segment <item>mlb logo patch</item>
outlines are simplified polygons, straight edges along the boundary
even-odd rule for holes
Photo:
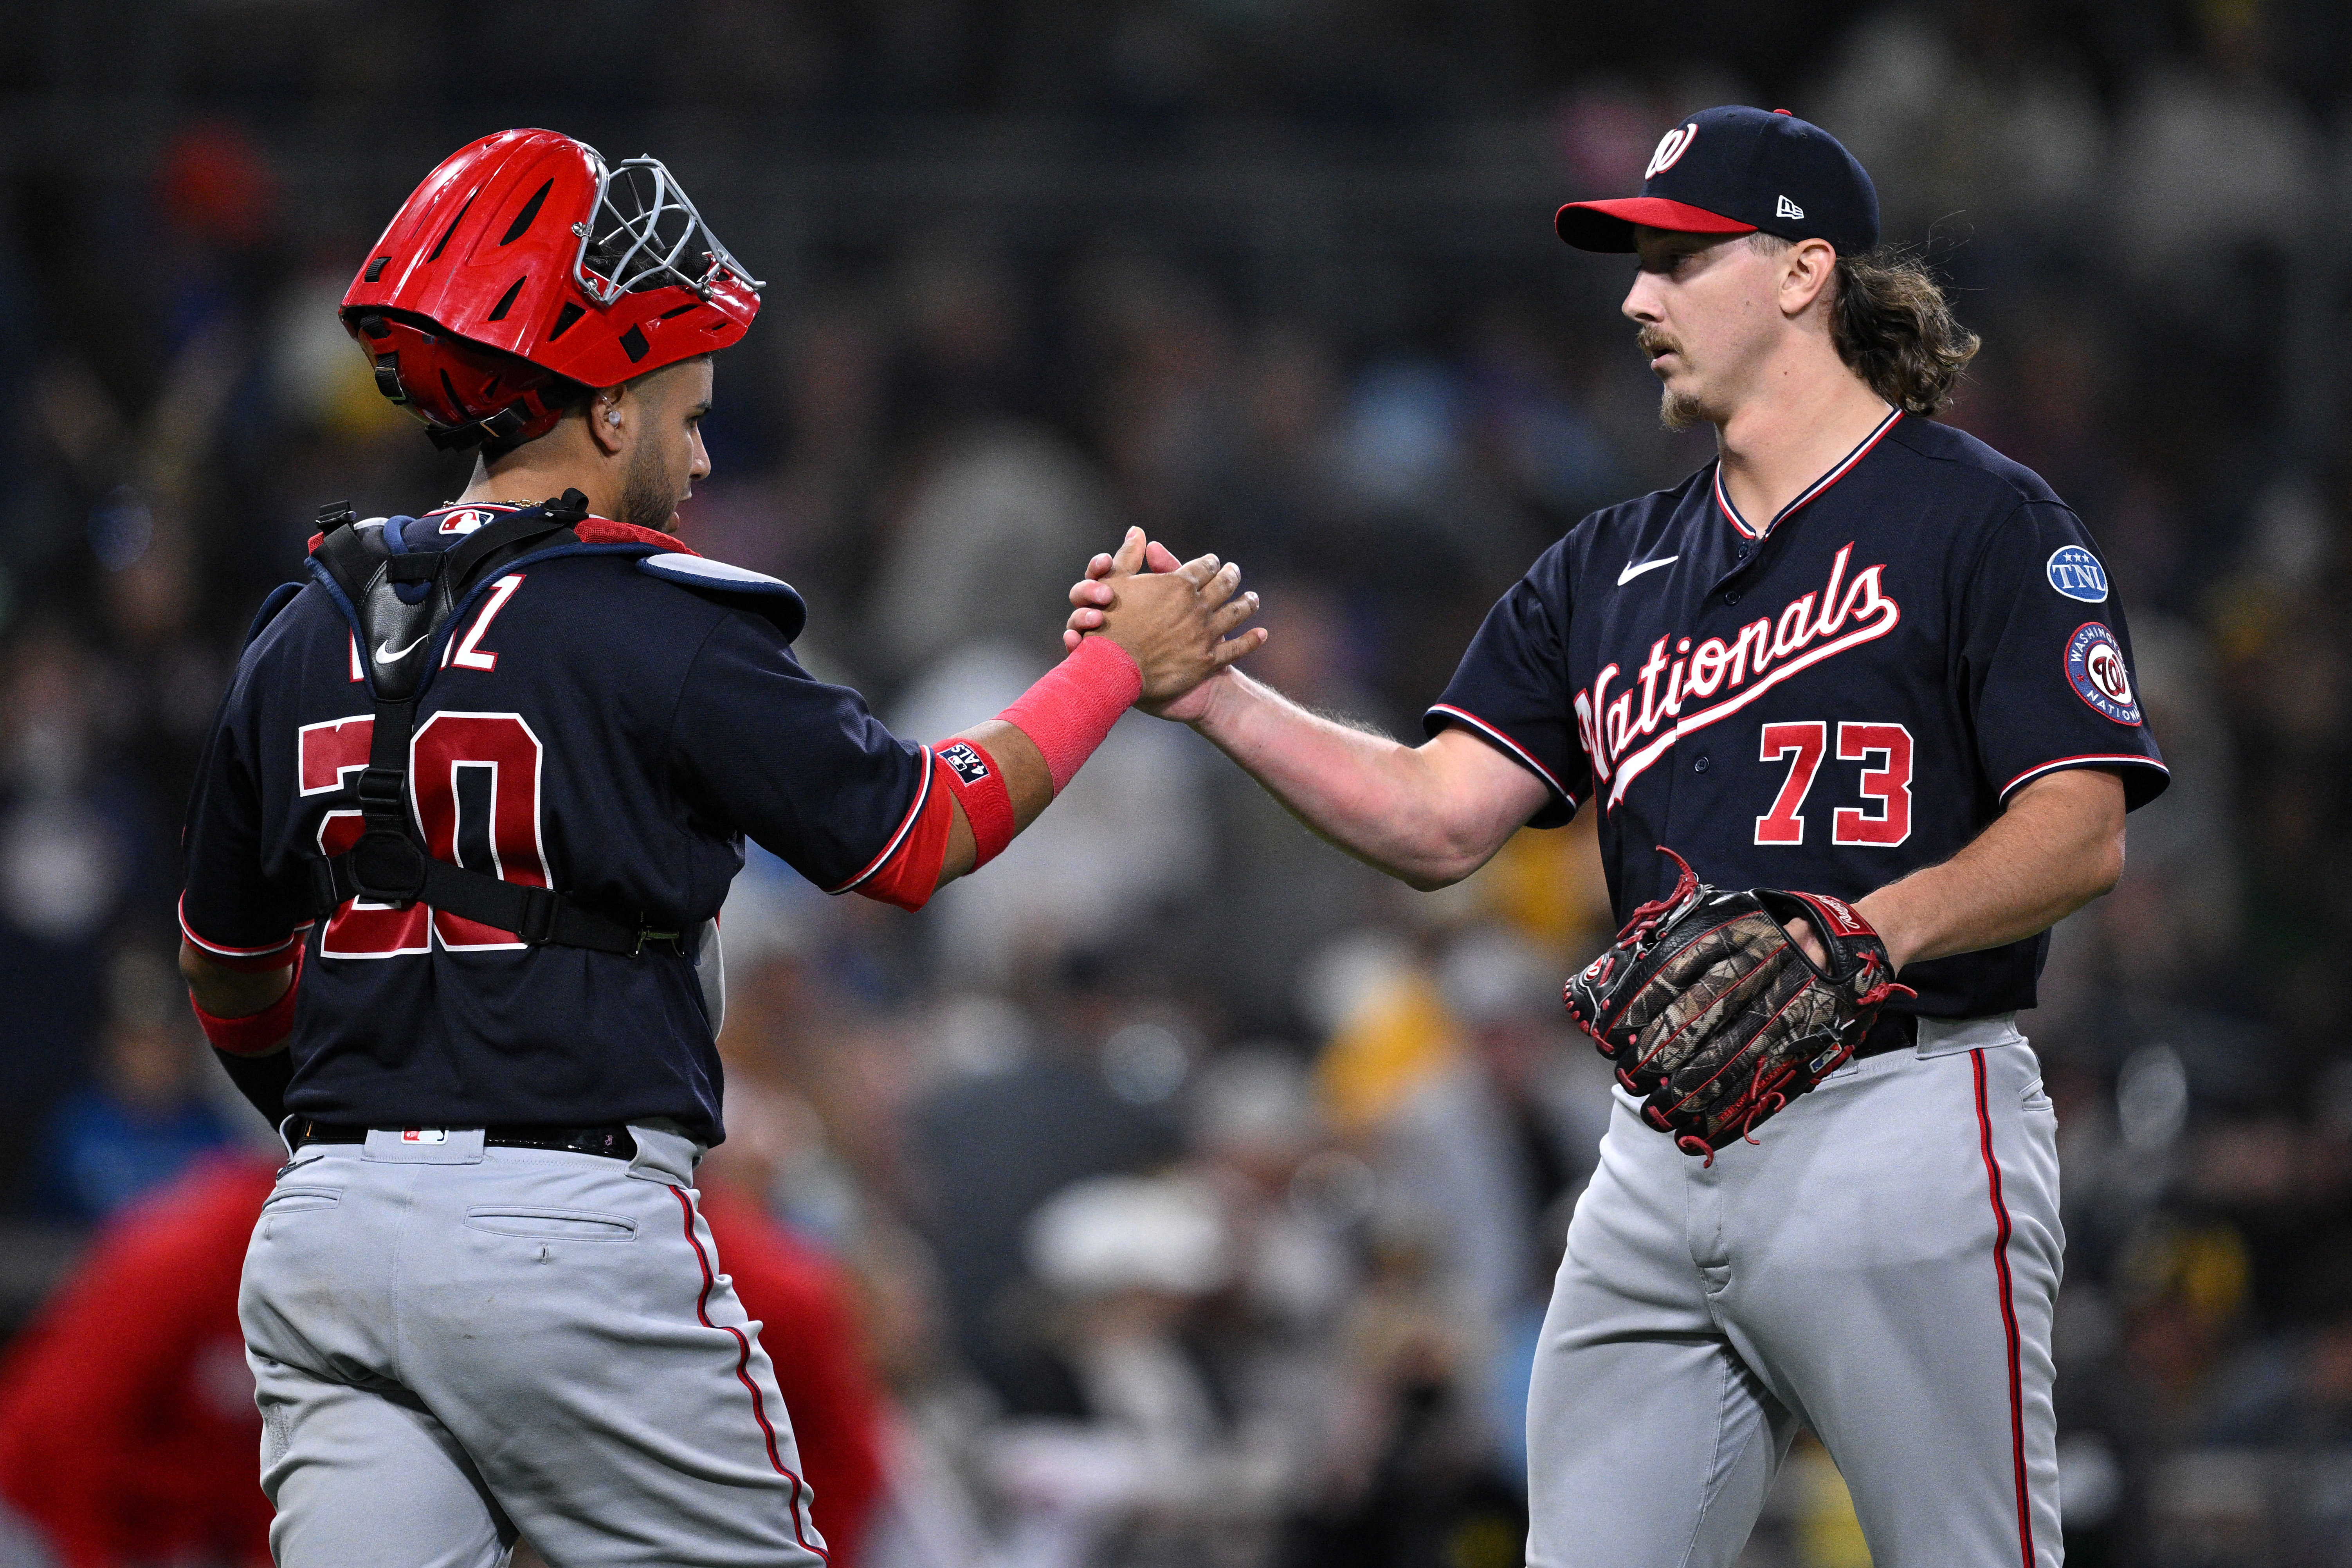
[[[496,521],[498,514],[491,511],[474,509],[463,509],[451,511],[443,516],[436,528],[437,533],[445,535],[457,535],[467,534],[490,522]]]
[[[985,762],[975,748],[967,743],[959,742],[940,750],[938,754],[966,785],[975,784],[991,775]]]
[[[405,1129],[401,1131],[401,1140],[404,1143],[437,1145],[446,1143],[447,1140],[447,1131],[441,1129]]]

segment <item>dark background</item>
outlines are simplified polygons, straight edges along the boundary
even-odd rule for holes
[[[213,1],[0,8],[0,1326],[24,1322],[100,1224],[255,1131],[216,1082],[171,977],[177,819],[194,752],[260,595],[294,574],[318,507],[412,512],[456,493],[467,474],[378,397],[332,309],[367,243],[429,167],[472,137],[524,123],[666,159],[734,252],[767,281],[761,323],[719,365],[711,479],[683,515],[698,548],[795,581],[814,610],[803,654],[922,737],[990,713],[1053,658],[1061,589],[1126,523],[1244,563],[1276,634],[1258,672],[1299,698],[1411,733],[1490,600],[1583,511],[1702,464],[1707,437],[1665,436],[1617,302],[1627,265],[1564,251],[1548,227],[1559,200],[1631,191],[1659,133],[1712,102],[1787,107],[1842,136],[1876,176],[1891,240],[1925,250],[1986,342],[1950,418],[2042,472],[2090,522],[2133,616],[2144,699],[2176,784],[2134,823],[2124,885],[2061,929],[2031,1032],[2060,1105],[2070,1254],[2058,1335],[2069,1547],[2078,1563],[2352,1563],[2352,1064],[2342,999],[2347,859],[2347,349],[2352,347],[2352,11],[2322,4],[1339,5],[1328,0],[406,5]],[[1586,826],[1522,838],[1464,889],[1420,899],[1318,847],[1191,736],[1135,717],[1044,829],[919,918],[818,898],[756,861],[730,912],[736,1005],[725,1046],[774,1207],[872,1293],[876,1363],[937,1466],[905,1482],[902,1511],[968,1514],[967,1546],[1023,1564],[1516,1561],[1512,1381],[1604,1102],[1598,1066],[1545,1001],[1605,933]],[[1089,1378],[1097,1297],[1022,1252],[1031,1212],[1067,1182],[1108,1171],[1161,1172],[1215,1196],[1230,1255],[1213,1279],[1156,1289],[1152,1342],[1179,1346],[1209,1415],[1164,1438],[1192,1489],[1046,1510],[993,1466],[1034,1419],[1080,1446],[1133,1436]],[[1865,1562],[1825,1458],[1802,1447],[1750,1554],[1756,1564]],[[871,1559],[953,1557],[879,1536]]]

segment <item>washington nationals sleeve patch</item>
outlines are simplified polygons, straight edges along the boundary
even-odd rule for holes
[[[2065,670],[2070,685],[2087,705],[2116,723],[2137,727],[2143,722],[2143,714],[2134,697],[2124,655],[2113,633],[2101,622],[2089,622],[2079,626],[2070,637],[2065,653]]]

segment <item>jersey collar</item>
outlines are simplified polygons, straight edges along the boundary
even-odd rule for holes
[[[498,518],[530,509],[522,503],[488,501],[446,504],[421,515],[415,524],[425,538],[440,535],[461,537]],[[583,543],[643,543],[665,552],[698,556],[699,552],[691,549],[677,537],[656,530],[590,515],[572,526]],[[416,547],[404,537],[401,547]]]
[[[1721,458],[1716,463],[1713,486],[1716,502],[1722,513],[1744,536],[1760,541],[1790,516],[1833,486],[1882,440],[1904,414],[1900,408],[1891,410],[1856,447],[1783,507],[1761,531],[1751,526],[1739,513],[1723,485]]]

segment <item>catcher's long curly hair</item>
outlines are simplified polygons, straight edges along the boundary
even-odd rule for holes
[[[1895,247],[1882,247],[1856,257],[1839,256],[1835,264],[1836,294],[1831,308],[1832,339],[1842,359],[1890,405],[1919,416],[1937,415],[1949,401],[1960,375],[1979,347],[1979,338],[1958,321],[1942,288],[1916,252]],[[1748,237],[1759,248],[1786,249],[1790,241],[1758,233]]]

